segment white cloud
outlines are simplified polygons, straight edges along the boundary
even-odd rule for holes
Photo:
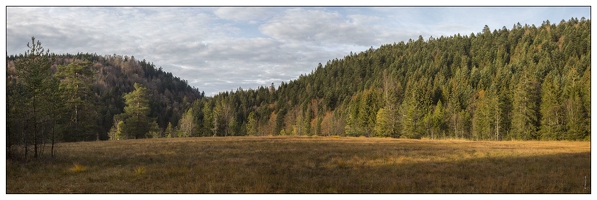
[[[582,15],[589,18],[590,8],[539,8],[502,9],[488,8],[456,8],[374,7],[358,8],[324,7],[320,8],[310,7],[295,8],[281,7],[132,7],[128,8],[122,7],[6,7],[6,45],[8,54],[25,53],[27,43],[33,35],[42,42],[43,46],[55,53],[68,53],[87,52],[102,55],[131,55],[140,60],[145,59],[183,79],[210,95],[226,90],[234,90],[239,87],[247,89],[293,79],[310,72],[319,64],[335,58],[342,58],[350,52],[358,52],[385,44],[416,39],[421,34],[424,38],[461,33],[480,32],[486,23],[492,29],[509,28],[518,21],[522,23],[540,23],[547,18],[553,23]]]
[[[272,37],[283,41],[300,42],[308,42],[319,45],[323,44],[327,45],[344,44],[367,45],[373,33],[367,26],[362,26],[357,22],[355,23],[354,16],[352,21],[348,19],[336,12],[330,12],[318,9],[309,10],[301,9],[290,9],[285,12],[283,17],[271,20],[260,26],[260,30],[265,34]]]
[[[222,7],[215,10],[214,13],[217,17],[228,20],[239,21],[254,23],[258,23],[260,21],[265,20],[272,17],[273,12],[273,8],[263,7]]]

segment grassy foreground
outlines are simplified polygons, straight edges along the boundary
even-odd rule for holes
[[[374,138],[288,137],[220,137],[216,138],[181,138],[69,143],[58,144],[56,158],[23,163],[7,161],[6,192],[11,193],[591,193],[590,142],[488,141],[467,141],[453,140],[441,141]]]

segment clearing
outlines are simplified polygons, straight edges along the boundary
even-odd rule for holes
[[[213,137],[207,138],[169,138],[113,141],[66,143],[58,144],[56,159],[45,158],[34,160],[26,164],[7,160],[6,193],[13,193],[590,193],[591,173],[590,142],[549,141],[476,141],[454,140],[417,140],[382,138],[319,137]]]

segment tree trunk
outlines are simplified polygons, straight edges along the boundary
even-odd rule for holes
[[[34,127],[33,134],[34,152],[34,158],[37,158],[38,156],[37,138],[37,125],[36,108],[36,99],[34,94],[33,98],[33,102],[32,106],[33,110],[33,123]]]
[[[51,147],[51,156],[53,159],[55,155],[54,152],[55,136],[55,126],[52,126],[52,132]],[[54,125],[56,124],[54,121]]]
[[[496,130],[495,137],[496,135],[496,140],[499,140],[499,133],[500,125],[499,127],[500,119],[499,113],[498,111],[500,110],[496,110]],[[499,109],[499,108],[495,108],[498,109]],[[497,107],[497,103],[496,106]]]
[[[25,162],[28,162],[28,134],[26,130],[25,129],[27,125],[23,128],[22,132],[24,145],[25,149],[24,156]]]

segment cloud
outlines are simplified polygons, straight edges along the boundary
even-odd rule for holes
[[[217,17],[228,20],[247,22],[254,24],[260,21],[265,20],[272,17],[273,12],[274,8],[260,7],[222,7],[215,10],[214,13]]]
[[[547,19],[554,23],[574,17],[590,17],[590,7],[579,8],[527,7],[520,8],[442,7],[303,7],[299,8],[281,7],[66,7],[6,7],[6,30],[7,54],[24,53],[33,35],[52,52],[61,54],[83,52],[96,53],[100,55],[128,55],[140,60],[144,59],[189,82],[193,86],[211,95],[227,90],[255,88],[298,78],[300,74],[310,73],[318,64],[346,56],[351,51],[355,53],[385,44],[416,39],[421,35],[426,39],[430,36],[437,38],[442,35],[449,36],[459,33],[466,35],[479,32],[486,23],[491,29],[509,28],[517,22],[538,24]]]
[[[402,41],[417,37],[422,33],[420,29],[412,29],[411,27],[417,27],[416,19],[412,19],[412,22],[404,22],[413,17],[397,17],[390,15],[398,10],[394,9],[377,8],[361,8],[355,11],[355,8],[341,9],[311,9],[307,10],[302,8],[286,10],[283,14],[264,23],[259,28],[265,35],[277,39],[286,43],[298,43],[302,45],[333,47],[337,49],[343,49],[345,53],[366,50],[372,46],[376,47],[385,44]],[[379,15],[377,12],[379,9],[390,14]],[[409,16],[405,11],[404,16]]]
[[[314,58],[318,58],[319,55],[311,52],[316,51],[308,47],[302,46],[286,46],[286,44],[271,38],[252,38],[248,39],[242,38],[230,38],[229,40],[215,41],[206,43],[204,49],[194,54],[197,58],[201,58],[206,59],[200,64],[194,64],[196,71],[184,71],[182,78],[199,82],[209,82],[209,87],[229,90],[241,87],[246,89],[251,88],[255,88],[264,84],[268,85],[272,82],[278,83],[282,81],[288,82],[290,80],[296,78],[301,74],[308,72],[317,65],[313,62]],[[230,87],[229,81],[237,83],[234,87]],[[218,92],[214,91],[206,94],[214,94]]]
[[[341,44],[345,44],[365,46],[369,44],[373,35],[372,30],[362,24],[362,20],[368,20],[372,19],[356,15],[351,18],[347,18],[336,12],[331,12],[321,9],[317,9],[307,10],[299,8],[300,9],[287,9],[283,16],[271,20],[260,26],[260,30],[265,34],[269,36],[283,41],[298,42],[309,42],[315,44],[324,44],[328,45]]]

